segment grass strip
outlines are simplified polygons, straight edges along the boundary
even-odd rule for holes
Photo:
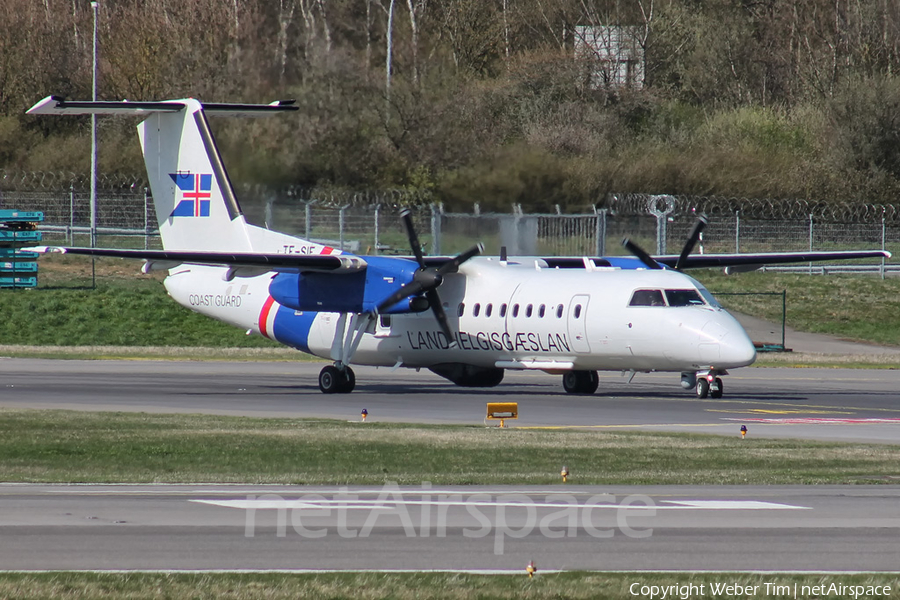
[[[270,600],[302,598],[407,599],[513,599],[604,598],[610,600],[648,598],[651,586],[664,587],[672,586],[688,593],[669,593],[665,598],[720,598],[724,597],[759,598],[886,598],[874,591],[890,585],[890,595],[896,594],[898,579],[896,574],[826,575],[797,575],[718,573],[606,573],[588,572],[540,573],[530,580],[522,568],[522,575],[482,575],[462,573],[386,573],[254,574],[181,573],[167,574],[137,572],[116,574],[77,572],[42,573],[0,573],[0,597],[21,599],[38,598],[118,599],[149,600],[176,598],[262,599]],[[843,585],[844,593],[828,593],[829,589],[840,590]],[[727,592],[724,586],[738,586]],[[646,585],[647,593],[640,593]]]
[[[838,484],[900,481],[900,446],[728,437],[699,434],[508,429],[477,427],[254,418],[205,415],[171,415],[60,411],[0,410],[0,479],[9,482],[113,482],[132,483],[175,482],[380,485],[386,482],[415,485],[428,481],[437,484],[484,484],[535,485],[558,484],[561,465],[568,465],[572,484]]]
[[[148,346],[47,346],[25,345],[0,345],[0,357],[82,360],[161,360],[184,361],[245,361],[290,362],[302,361],[313,362],[326,362],[322,359],[285,346],[260,348]]]

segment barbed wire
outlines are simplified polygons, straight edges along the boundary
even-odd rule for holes
[[[795,220],[810,219],[832,222],[874,222],[883,219],[888,222],[900,222],[900,204],[876,204],[841,202],[816,202],[799,199],[757,199],[716,196],[671,196],[674,202],[672,217],[699,214],[711,216],[734,216],[737,212],[741,217],[763,220]],[[598,207],[605,208],[622,215],[635,215],[648,214],[648,203],[655,198],[659,201],[664,197],[645,194],[609,195]]]
[[[676,218],[702,213],[712,217],[733,216],[737,214],[742,218],[765,220],[786,220],[811,219],[828,222],[900,222],[900,204],[884,204],[845,202],[818,202],[799,199],[758,199],[722,196],[667,196],[633,193],[608,195],[596,206],[622,216],[641,216],[649,214],[648,203],[655,199],[663,211]],[[300,204],[313,203],[320,208],[339,209],[345,207],[361,209],[379,205],[387,209],[406,207],[424,209],[437,201],[430,191],[396,189],[356,191],[337,190],[319,187],[294,185],[276,187],[259,184],[239,185],[241,197],[251,197],[257,200],[273,198],[279,201],[294,201]],[[17,171],[0,169],[0,192],[84,192],[90,185],[89,175],[69,172]],[[143,176],[122,174],[100,174],[97,180],[98,190],[139,192],[148,186]]]
[[[90,175],[71,172],[34,171],[13,171],[5,169],[0,169],[0,190],[29,192],[34,191],[82,191],[90,187]],[[140,189],[147,186],[146,180],[140,176],[121,174],[98,174],[97,179],[97,188],[104,190]]]

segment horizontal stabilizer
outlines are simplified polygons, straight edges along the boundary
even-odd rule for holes
[[[129,101],[69,101],[57,96],[48,96],[34,105],[27,113],[33,115],[107,115],[138,116],[156,113],[168,113],[182,111],[186,106],[186,102],[182,100],[151,102]],[[208,116],[247,117],[268,116],[282,112],[299,110],[292,100],[284,100],[266,104],[204,103],[200,103],[204,112]]]

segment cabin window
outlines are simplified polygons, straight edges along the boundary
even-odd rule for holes
[[[519,310],[519,306],[520,305],[517,304],[513,305],[512,315],[514,318],[518,317]]]
[[[507,304],[503,303],[505,304],[501,304],[500,308],[500,312],[499,316],[502,318],[505,318],[507,310]]]
[[[379,315],[380,326],[383,328],[390,328],[391,326],[391,315]]]
[[[561,304],[557,306],[556,315],[558,319],[561,319],[563,315],[564,308],[562,304]]]
[[[633,294],[629,306],[665,306],[662,291],[653,289],[645,289],[643,290],[636,290]]]
[[[492,304],[489,303],[485,308],[485,317],[491,317],[492,313]]]
[[[580,318],[582,310],[582,305],[578,304],[575,306],[574,313],[574,318],[576,319]]]
[[[539,318],[543,318],[545,315],[545,305],[543,304],[541,304],[539,308],[538,314]]]
[[[480,313],[480,303],[476,303],[473,308],[473,317],[478,317]]]
[[[669,305],[674,307],[687,306],[700,306],[704,305],[703,299],[698,291],[694,289],[681,289],[679,290],[665,290],[665,295]]]
[[[533,312],[533,306],[532,304],[528,304],[526,308],[526,318],[530,318],[532,316]]]
[[[458,306],[458,316],[461,317],[464,315],[465,307],[464,303],[460,303]]]

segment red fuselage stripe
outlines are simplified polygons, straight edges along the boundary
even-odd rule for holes
[[[259,317],[259,331],[264,337],[271,338],[267,329],[267,323],[270,311],[275,301],[273,297],[269,296],[265,302]]]

